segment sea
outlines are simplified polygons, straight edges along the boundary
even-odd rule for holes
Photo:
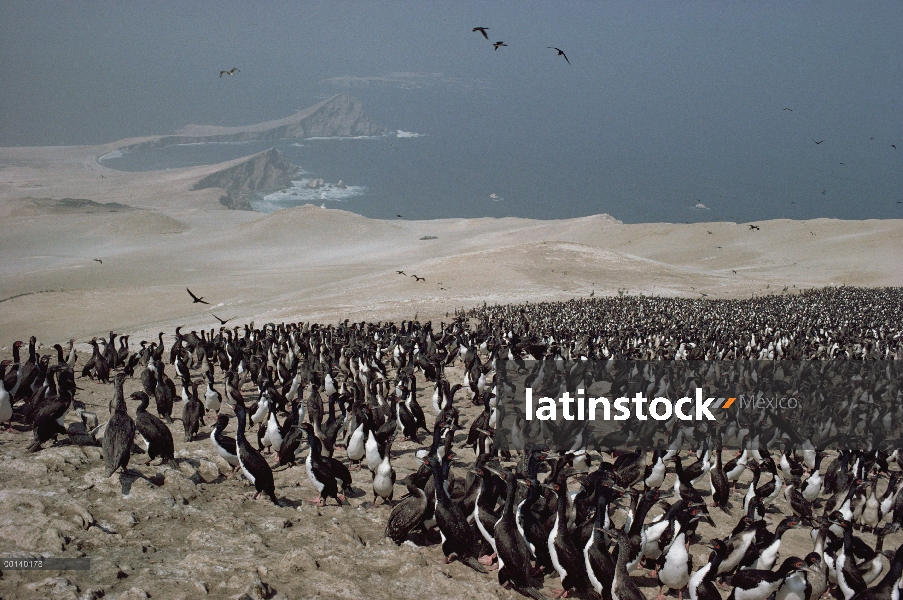
[[[610,117],[574,119],[551,103],[541,116],[487,94],[443,94],[423,92],[406,102],[366,93],[362,99],[365,111],[378,123],[390,129],[386,134],[368,137],[288,139],[262,142],[196,143],[108,154],[100,159],[106,167],[128,171],[151,171],[220,163],[276,147],[299,171],[290,188],[257,194],[250,200],[254,210],[265,212],[307,204],[343,209],[373,218],[412,219],[507,217],[558,219],[606,213],[626,223],[731,221],[740,223],[779,218],[808,219],[823,217],[847,219],[903,217],[903,172],[892,168],[899,156],[887,141],[851,139],[849,143],[816,145],[803,133],[778,122],[749,148],[737,149],[718,132],[701,129],[693,123],[674,122],[670,131],[656,131],[657,126],[634,115],[632,129]],[[777,119],[792,113],[778,111]],[[323,183],[312,189],[311,180]]]

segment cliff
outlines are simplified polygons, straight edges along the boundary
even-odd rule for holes
[[[222,188],[227,193],[219,200],[223,205],[233,209],[251,210],[251,205],[247,195],[251,192],[266,192],[285,188],[291,186],[291,178],[297,174],[299,169],[285,158],[277,149],[273,148],[266,151],[253,155],[243,162],[208,175],[192,186],[191,191],[210,188]]]
[[[364,113],[361,102],[352,96],[342,93],[287,117],[246,126],[230,127],[203,125],[188,125],[173,135],[157,137],[122,147],[126,150],[133,150],[162,147],[174,144],[210,142],[259,141],[293,138],[326,137],[349,137],[367,135],[379,135],[388,130],[375,123]]]

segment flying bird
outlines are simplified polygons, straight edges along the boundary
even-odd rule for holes
[[[406,275],[405,271],[399,270],[395,272],[398,272],[396,273],[402,275]]]
[[[751,225],[753,224],[749,225],[750,230],[756,229],[754,230],[760,230],[760,227],[756,225]]]
[[[818,145],[824,142],[825,140],[818,141],[813,139],[814,143],[817,145]]]
[[[495,50],[498,50],[500,47],[507,46],[507,44],[501,41],[499,41],[493,44]]]
[[[474,27],[471,32],[480,32],[488,41],[488,36],[487,32],[488,28],[484,27]]]
[[[221,324],[222,325],[224,325],[235,318],[236,317],[232,317],[224,320],[215,315],[216,314],[211,313],[212,316],[218,320]]]
[[[225,74],[232,76],[236,73],[234,72],[240,72],[240,71],[237,67],[233,67],[232,69],[225,71],[227,70],[221,71],[219,72],[219,76],[220,78]]]
[[[547,47],[547,48],[556,50],[557,51],[557,55],[564,57],[567,63],[570,64],[568,59],[565,53],[560,49],[556,47]]]
[[[890,146],[895,149],[896,149],[896,146],[893,144],[890,145]]]
[[[186,288],[186,291],[189,293],[193,300],[193,303],[199,303],[208,304],[209,306],[209,302],[204,301],[202,297],[198,297],[189,290],[191,289]]]
[[[791,111],[792,113],[792,109],[790,108],[783,108],[784,111]]]
[[[416,276],[417,275],[411,275],[411,277],[414,277],[418,282],[421,281],[425,281],[425,278]]]
[[[99,264],[103,264],[103,261],[100,259],[92,259],[95,261],[101,263]]]

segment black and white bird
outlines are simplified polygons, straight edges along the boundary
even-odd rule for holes
[[[346,499],[346,494],[351,491],[351,476],[346,466],[336,459],[322,456],[320,439],[316,437],[313,426],[309,423],[305,423],[301,426],[307,434],[310,451],[305,462],[306,471],[311,482],[319,493],[318,497],[309,501],[320,506],[324,506],[327,498],[334,498],[340,507]],[[339,487],[341,481],[341,493]]]
[[[239,457],[238,459],[236,440],[234,438],[224,435],[224,431],[228,424],[229,420],[228,415],[223,414],[219,414],[210,436],[211,442],[219,456],[225,460],[233,469],[226,479],[230,479],[240,467]]]
[[[713,539],[710,544],[712,549],[707,563],[704,565],[691,576],[687,586],[690,600],[721,600],[721,595],[714,584],[714,580],[717,574],[719,565],[725,554],[725,546],[721,540]]]
[[[236,438],[239,463],[243,473],[254,486],[257,492],[254,497],[255,501],[264,492],[273,503],[279,505],[275,493],[275,484],[273,474],[269,465],[263,457],[246,439],[245,432],[247,413],[244,406],[236,404],[234,408],[238,422],[238,429]]]
[[[214,388],[213,376],[211,372],[206,375],[206,387],[204,403],[205,405],[205,412],[213,411],[218,413],[222,403],[222,394]]]
[[[762,570],[753,569],[741,570],[734,574],[731,579],[732,590],[727,600],[765,600],[778,590],[788,576],[797,570],[804,568],[804,560],[792,556],[785,559],[778,571]]]
[[[384,503],[392,502],[394,493],[394,487],[396,479],[396,473],[391,464],[391,449],[395,438],[394,434],[387,441],[383,451],[383,459],[376,471],[373,474],[372,484],[374,497],[373,506],[375,506],[378,497],[383,499]]]
[[[682,590],[688,585],[693,565],[692,556],[689,552],[689,540],[687,536],[687,527],[691,519],[695,517],[694,510],[697,514],[699,509],[693,509],[682,512],[674,522],[674,531],[669,547],[664,556],[664,564],[657,572],[660,585],[659,598],[664,598],[663,588],[678,590],[680,599],[682,600]]]
[[[435,517],[442,541],[441,548],[447,562],[454,558],[476,571],[486,573],[485,569],[476,557],[477,549],[471,527],[461,510],[451,499],[446,488],[446,477],[443,468],[443,464],[448,464],[455,455],[448,453],[443,456],[443,461],[441,465],[438,456],[432,455],[423,459],[425,464],[431,468],[433,474],[435,501]]]
[[[560,576],[562,586],[565,591],[573,589],[583,594],[592,587],[586,572],[582,554],[569,534],[567,526],[569,499],[566,483],[567,471],[563,470],[559,474],[557,480],[550,485],[557,498],[557,507],[555,520],[549,535],[547,543],[553,566]]]
[[[514,509],[517,480],[512,471],[505,470],[495,472],[506,483],[506,496],[501,515],[494,527],[493,537],[498,558],[498,581],[500,585],[510,585],[521,594],[538,599],[545,597],[535,589],[536,581],[531,572],[531,553],[530,546],[523,534]],[[528,486],[531,484],[526,480]]]

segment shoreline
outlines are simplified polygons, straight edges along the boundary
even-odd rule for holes
[[[216,322],[186,296],[185,286],[211,299],[221,318],[306,320],[308,315],[324,318],[352,311],[363,319],[430,313],[436,315],[488,301],[560,300],[591,295],[615,295],[619,291],[684,297],[739,298],[779,291],[843,284],[868,287],[903,286],[903,219],[851,221],[833,219],[757,221],[758,230],[734,222],[623,224],[607,214],[549,221],[514,217],[451,218],[430,220],[374,219],[343,210],[306,205],[269,213],[229,210],[220,204],[223,188],[192,189],[199,180],[246,160],[160,172],[122,172],[105,167],[95,159],[116,144],[100,146],[0,149],[0,217],[7,228],[0,242],[0,299],[0,331],[25,332],[37,324],[39,336],[68,331],[68,337],[82,338],[114,329],[132,331]],[[91,200],[60,205],[63,198]],[[398,275],[399,269],[424,281]]]

